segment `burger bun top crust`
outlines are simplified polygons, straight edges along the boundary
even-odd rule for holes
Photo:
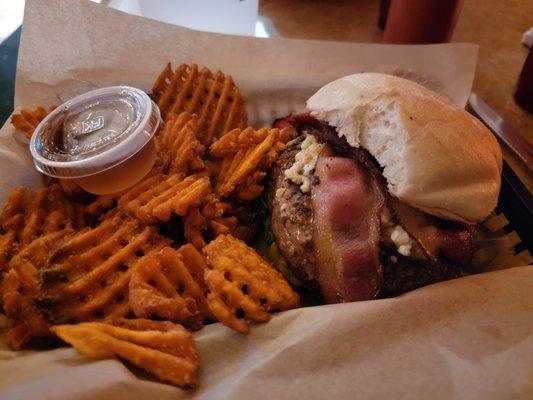
[[[490,131],[477,119],[445,98],[409,80],[377,73],[363,73],[348,76],[332,82],[318,90],[306,103],[315,118],[328,122],[352,147],[362,147],[370,152],[382,168],[390,194],[404,202],[425,212],[441,218],[472,224],[479,222],[491,213],[496,206],[501,182],[502,155],[500,146]]]

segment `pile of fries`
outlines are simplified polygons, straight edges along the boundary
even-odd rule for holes
[[[155,137],[159,157],[151,172],[140,182],[121,193],[99,196],[89,195],[71,181],[59,180],[37,190],[19,188],[12,193],[0,216],[0,303],[7,317],[6,341],[14,350],[43,345],[60,344],[58,337],[89,357],[120,357],[148,371],[161,380],[185,388],[192,388],[197,384],[200,361],[191,332],[207,323],[217,321],[241,333],[249,333],[249,321],[269,321],[271,311],[286,310],[298,306],[299,298],[281,274],[244,242],[253,238],[252,225],[243,216],[253,215],[254,201],[264,189],[261,180],[291,137],[289,131],[274,129],[254,130],[248,126],[243,97],[230,76],[193,65],[182,65],[174,71],[169,63],[153,85],[152,97],[161,110],[165,123]],[[11,118],[14,126],[29,136],[48,111],[41,108],[34,111],[23,110]]]

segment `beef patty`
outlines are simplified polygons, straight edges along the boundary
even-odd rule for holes
[[[267,194],[267,199],[271,215],[271,223],[270,227],[280,252],[294,276],[305,286],[313,290],[318,290],[316,260],[313,239],[313,224],[314,216],[309,193],[303,193],[298,186],[285,178],[284,171],[292,166],[304,136],[302,135],[288,145],[271,170],[270,181]],[[384,273],[384,280],[378,297],[391,297],[436,282],[453,278],[460,275],[460,268],[444,261],[434,263],[424,259],[413,260],[399,254],[393,246],[383,242],[380,246],[380,258]]]
[[[303,135],[289,145],[278,159],[271,172],[271,182],[267,195],[271,216],[271,229],[281,254],[294,275],[303,285],[312,288],[317,288],[317,271],[312,237],[313,213],[309,194],[303,193],[298,186],[285,178],[284,171],[294,165],[295,154],[299,152]]]

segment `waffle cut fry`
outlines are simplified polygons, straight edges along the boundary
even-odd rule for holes
[[[139,260],[129,284],[129,300],[135,314],[138,318],[157,318],[182,323],[190,329],[199,329],[204,321],[210,314],[205,298],[205,287],[203,279],[203,275],[206,265],[203,257],[192,245],[188,244],[177,250],[167,247],[154,254],[146,256]]]
[[[201,174],[192,175],[185,178],[180,174],[166,175],[160,174],[149,177],[126,191],[118,200],[118,206],[133,215],[146,224],[154,224],[158,222],[168,222],[173,212],[180,216],[185,215],[190,208],[197,206],[202,203],[211,190],[209,178]]]
[[[90,220],[97,219],[102,216],[107,212],[117,206],[119,198],[137,186],[135,185],[132,187],[116,193],[100,195],[96,196],[90,203],[86,204],[83,211],[85,216]],[[170,163],[170,158],[167,150],[161,147],[160,139],[157,139],[157,157],[153,167],[146,176],[142,178],[138,185],[142,182],[147,180],[152,177],[163,175],[167,170]]]
[[[213,314],[221,323],[241,333],[249,333],[249,327],[247,323],[239,318],[261,322],[269,321],[270,317],[267,311],[285,310],[296,307],[299,301],[299,296],[292,290],[290,286],[280,273],[271,266],[252,249],[243,242],[229,235],[220,235],[203,249],[208,265],[205,275],[205,281],[209,290],[207,300]]]
[[[58,106],[51,106],[48,110],[42,107],[38,107],[34,110],[26,109],[22,109],[17,113],[13,114],[11,118],[11,123],[16,129],[21,130],[24,134],[26,138],[30,139],[35,129],[39,124],[51,111]]]
[[[290,130],[268,129],[264,128],[256,131],[251,128],[247,128],[243,130],[235,129],[228,133],[210,146],[210,154],[214,157],[222,159],[222,163],[218,172],[215,190],[217,195],[226,196],[235,193],[236,197],[242,200],[251,200],[259,196],[265,188],[258,183],[266,176],[266,171],[274,162],[280,152],[291,138]]]
[[[41,285],[41,291],[36,301],[39,308],[45,312],[53,323],[71,323],[98,320],[111,317],[121,317],[134,314],[128,300],[128,284],[135,266],[142,257],[158,251],[169,244],[169,240],[162,238],[154,227],[143,227],[140,221],[116,212],[94,228],[82,230],[71,237],[53,253],[46,266],[39,271],[39,278]]]
[[[190,210],[183,220],[184,235],[186,240],[199,250],[200,250],[211,240],[222,234],[231,234],[243,240],[248,239],[251,233],[251,229],[249,227],[239,224],[239,219],[234,215],[235,211],[234,207],[231,203],[222,201],[217,197],[212,194],[207,197],[206,203],[199,207]]]
[[[188,65],[183,63],[174,72],[169,62],[157,79],[152,89],[152,97],[159,107],[165,121],[169,115],[176,114],[187,111],[198,116],[198,123],[201,142],[207,145],[211,143],[212,139],[220,137],[234,128],[244,128],[247,124],[247,116],[242,95],[230,76],[219,71],[215,73],[206,68],[199,69],[196,64]]]
[[[52,251],[64,241],[66,236],[73,232],[70,230],[64,230],[45,235],[35,240],[10,260],[9,265],[9,272],[5,275],[2,285],[2,298],[4,310],[7,318],[6,335],[6,342],[13,350],[19,350],[25,347],[28,342],[35,338],[44,338],[49,336],[48,323],[45,317],[36,307],[34,303],[40,289],[38,278],[38,272],[45,264]]]
[[[161,147],[169,153],[170,163],[168,173],[180,173],[186,175],[203,170],[205,167],[202,157],[205,151],[205,146],[202,145],[198,139],[199,122],[197,116],[185,111],[177,115],[169,116],[160,137]]]
[[[84,207],[84,214],[88,219],[100,217],[113,208],[117,206],[118,199],[123,193],[123,192],[111,194],[99,195],[91,202]]]
[[[80,199],[89,194],[71,179],[59,179],[58,182],[66,197],[70,199]]]
[[[192,335],[181,326],[166,321],[134,320],[120,319],[106,322],[90,322],[73,325],[62,325],[54,326],[50,329],[62,339],[73,346],[77,351],[90,358],[108,358],[117,356],[150,373],[161,380],[183,388],[193,388],[197,383],[198,368],[200,361]]]
[[[37,126],[50,112],[58,106],[54,105],[46,109],[40,106],[33,110],[27,109],[21,109],[18,113],[14,113],[11,118],[11,124],[18,130],[22,131],[27,139],[30,139]],[[82,188],[71,180],[67,179],[59,179],[59,182],[66,196],[70,198],[76,198],[86,193]]]
[[[67,199],[58,183],[32,191],[26,188],[21,187],[12,192],[0,216],[0,272],[7,271],[9,260],[27,245],[42,235],[66,229],[77,229],[84,225],[83,211],[82,206]]]

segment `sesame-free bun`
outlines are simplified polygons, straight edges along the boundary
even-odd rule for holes
[[[474,224],[485,218],[496,207],[501,181],[502,155],[498,142],[489,130],[474,117],[445,98],[409,80],[377,73],[362,73],[345,77],[332,82],[318,90],[307,102],[307,107],[315,118],[325,121],[336,128],[339,136],[344,137],[352,147],[363,147],[372,154],[383,169],[383,176],[387,180],[389,193],[402,201],[425,212],[441,218]]]

